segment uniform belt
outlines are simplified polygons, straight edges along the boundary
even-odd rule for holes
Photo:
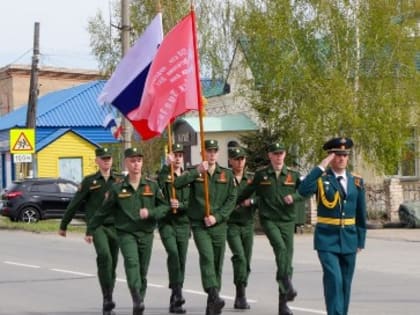
[[[342,225],[340,226],[349,225],[355,225],[356,221],[355,218],[336,218],[322,217],[318,216],[317,218],[317,222],[319,223],[331,225]]]

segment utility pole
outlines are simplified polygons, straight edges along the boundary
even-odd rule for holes
[[[31,72],[29,94],[26,123],[26,128],[36,129],[36,114],[38,94],[39,93],[38,86],[38,75],[39,69],[38,65],[40,57],[39,41],[40,37],[40,23],[35,21],[34,28],[34,34],[33,51]],[[29,164],[32,164],[32,175],[36,177],[36,165],[34,161],[36,152],[32,157],[32,162]],[[25,176],[29,176],[30,169],[29,168],[24,172]]]
[[[131,28],[129,18],[129,0],[121,0],[121,33],[122,53],[122,57],[125,55],[129,48],[129,40],[130,32]],[[123,116],[122,123],[122,137],[123,149],[128,149],[131,145],[131,140],[132,128],[130,122]]]

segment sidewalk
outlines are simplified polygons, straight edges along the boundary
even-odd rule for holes
[[[420,242],[420,229],[398,228],[393,229],[391,228],[382,228],[378,229],[367,229],[367,237],[370,238],[389,240],[407,241],[412,242]]]

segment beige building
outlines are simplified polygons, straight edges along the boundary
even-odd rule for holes
[[[0,69],[0,116],[28,103],[31,72],[31,65],[8,65]],[[39,94],[38,96],[42,96],[50,92],[72,87],[91,81],[101,79],[99,72],[80,69],[54,68],[50,67],[41,67],[38,72]]]

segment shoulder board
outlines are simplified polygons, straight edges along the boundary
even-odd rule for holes
[[[85,179],[89,179],[94,178],[99,175],[98,174],[96,171],[96,173],[92,173],[87,175],[85,178]]]
[[[150,182],[155,182],[156,183],[157,182],[154,178],[148,177],[145,178],[145,179]]]
[[[260,171],[268,169],[269,166],[267,165],[263,166],[261,166],[256,169],[256,171]]]
[[[363,180],[361,176],[360,175],[351,173],[354,178],[354,182],[357,187],[362,188],[363,188]]]
[[[291,167],[287,167],[287,170],[293,172],[297,173],[300,172],[296,169]]]
[[[352,172],[351,174],[354,178],[355,177],[362,179],[362,176],[358,174]]]

